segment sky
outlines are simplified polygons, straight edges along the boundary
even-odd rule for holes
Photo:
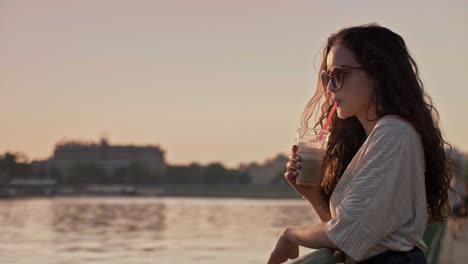
[[[446,140],[462,151],[468,151],[468,103],[468,82],[461,77],[467,76],[468,48],[468,1],[337,1],[217,0],[116,1],[112,0],[51,1],[0,0],[0,154],[7,151],[24,152],[30,160],[51,158],[56,142],[63,140],[97,141],[104,136],[113,144],[159,145],[165,152],[168,164],[177,164],[221,162],[229,167],[235,167],[241,163],[260,162],[279,153],[287,154],[292,146],[304,107],[314,92],[321,49],[327,37],[341,28],[374,22],[389,28],[402,36],[419,66],[425,87],[441,115],[440,124]]]

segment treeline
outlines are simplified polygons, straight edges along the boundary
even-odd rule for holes
[[[187,166],[168,166],[168,175],[166,183],[185,183],[218,184],[222,184],[226,183],[237,184],[249,184],[252,180],[250,175],[247,172],[243,171],[226,169],[222,164],[218,163],[211,163],[206,166],[202,166],[195,163],[193,163]]]
[[[132,162],[129,166],[116,169],[109,175],[104,168],[95,163],[76,161],[69,169],[69,173],[66,178],[59,175],[54,175],[59,172],[51,170],[51,177],[61,179],[62,184],[76,185],[99,184],[175,184],[223,184],[227,183],[238,184],[247,184],[251,182],[251,178],[247,173],[234,170],[227,169],[219,163],[215,163],[204,166],[196,164],[191,164],[187,166],[167,166],[167,173],[162,175],[152,172],[144,163]]]
[[[32,175],[33,173],[31,164],[27,162],[27,158],[23,154],[19,153],[10,153],[8,152],[0,156],[0,181],[6,181],[12,178],[19,177],[26,175]]]
[[[74,161],[64,172],[54,167],[40,166],[36,166],[32,163],[27,162],[27,158],[22,154],[7,153],[0,156],[0,181],[6,182],[15,178],[51,178],[57,181],[58,184],[65,185],[81,186],[93,184],[139,184],[232,184],[248,184],[252,181],[251,177],[247,172],[239,170],[227,169],[220,163],[213,163],[205,166],[195,163],[188,165],[178,165],[174,166],[168,165],[164,174],[151,171],[146,164],[139,162],[131,162],[128,166],[124,166],[110,171],[107,170],[98,163],[90,161]]]

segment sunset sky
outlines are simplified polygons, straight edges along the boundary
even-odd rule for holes
[[[0,154],[6,151],[22,151],[31,159],[43,159],[51,156],[56,142],[67,138],[98,142],[101,136],[107,136],[112,144],[160,145],[166,152],[166,158],[169,164],[183,164],[195,161],[205,164],[219,160],[231,168],[242,162],[260,161],[289,151],[305,105],[314,92],[320,51],[327,36],[343,27],[376,22],[402,35],[419,66],[425,86],[441,115],[441,126],[447,139],[462,151],[468,151],[468,80],[462,78],[468,76],[468,1],[310,1],[245,0],[87,1],[38,1],[0,0]]]

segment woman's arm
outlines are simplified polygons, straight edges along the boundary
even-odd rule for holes
[[[327,222],[323,222],[318,224],[305,226],[288,227],[283,231],[284,238],[294,244],[309,248],[318,249],[323,248],[338,249],[336,245],[330,240],[326,234],[325,229]]]
[[[312,187],[310,188],[315,188],[317,189],[313,192],[308,192],[304,197],[312,206],[315,210],[317,214],[322,222],[327,222],[331,220],[331,215],[329,205],[323,193],[321,192],[320,187]]]
[[[307,226],[288,227],[282,232],[277,241],[275,247],[271,253],[267,264],[278,264],[286,262],[289,259],[296,259],[299,255],[299,246],[302,246],[315,249],[325,248],[338,249],[335,245],[328,237],[325,231],[326,221],[318,224]]]

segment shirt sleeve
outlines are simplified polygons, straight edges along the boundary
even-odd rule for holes
[[[368,146],[363,155],[358,161],[352,173],[352,179],[342,201],[336,207],[336,214],[326,225],[326,233],[330,240],[341,250],[349,256],[358,261],[363,260],[367,252],[371,249],[381,240],[397,229],[407,221],[411,221],[411,198],[409,188],[410,180],[405,181],[405,177],[409,178],[408,171],[410,162],[405,153],[408,144],[404,143],[408,137],[408,131],[399,126],[389,125],[380,125],[371,136]]]

